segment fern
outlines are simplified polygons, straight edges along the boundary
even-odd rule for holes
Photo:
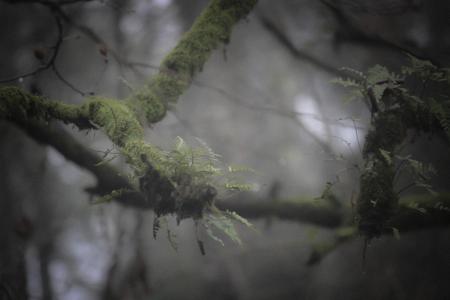
[[[250,228],[253,228],[253,226],[249,221],[238,214],[236,212],[227,210],[225,213],[228,217]]]
[[[332,80],[331,82],[342,86],[349,89],[349,95],[345,101],[350,101],[356,98],[366,98],[370,96],[368,92],[372,91],[376,101],[380,101],[386,89],[396,87],[403,81],[403,78],[399,75],[389,71],[386,67],[380,65],[376,65],[369,69],[366,74],[359,71],[348,68],[343,68],[341,69],[348,72],[352,75],[352,78],[337,78]]]
[[[255,230],[252,224],[246,219],[241,216],[235,212],[229,211],[221,211],[214,206],[207,212],[201,222],[208,236],[223,246],[225,244],[222,239],[215,234],[213,228],[217,231],[226,236],[232,241],[240,245],[242,244],[240,237],[232,221],[238,222],[247,227]]]
[[[209,237],[223,246],[225,246],[225,245],[222,239],[221,239],[215,235],[208,222],[203,222],[204,227]]]
[[[382,149],[381,148],[379,149],[380,153],[388,165],[391,165],[392,163],[392,158],[390,152]]]
[[[434,195],[438,194],[433,190],[433,188],[430,183],[431,179],[436,173],[435,168],[430,164],[425,163],[411,158],[411,156],[402,157],[397,155],[396,158],[400,161],[399,166],[402,166],[402,169],[400,169],[396,172],[400,172],[400,170],[405,170],[410,176],[414,183],[410,185],[421,188],[422,188],[428,191],[430,194]]]
[[[439,68],[427,60],[423,60],[409,54],[407,54],[410,64],[402,67],[402,74],[410,76],[414,76],[419,78],[423,81],[431,80],[438,82],[446,82],[450,83],[450,76],[449,69]]]
[[[160,218],[159,217],[155,217],[153,223],[152,234],[153,232],[153,238],[156,239],[157,235],[158,232],[161,226],[160,222]]]
[[[450,100],[448,100],[442,103],[440,103],[433,99],[430,99],[429,104],[430,102],[430,109],[432,113],[436,118],[439,122],[443,129],[446,133],[449,138],[450,138]]]
[[[380,101],[384,93],[387,88],[393,88],[398,86],[398,83],[403,81],[403,78],[401,76],[389,71],[385,66],[377,65],[371,68],[367,71],[366,88],[371,88],[377,102],[381,102]]]
[[[206,215],[203,220],[204,223],[208,224],[208,226],[213,226],[218,230],[227,236],[234,242],[240,245],[242,244],[242,242],[237,232],[235,227],[230,218],[226,216],[221,213],[215,212],[216,213],[211,213]]]
[[[365,79],[364,77],[364,80],[358,80],[351,78],[345,78],[339,77],[341,78],[336,78],[332,80],[331,79],[331,83],[339,85],[350,90],[348,94],[343,101],[346,103],[350,102],[356,99],[361,99],[365,97],[365,87],[364,83]]]
[[[368,104],[371,114],[371,128],[368,133],[363,152],[365,167],[361,176],[361,191],[357,206],[359,217],[359,228],[369,239],[380,234],[384,224],[394,213],[398,195],[412,187],[417,187],[425,189],[432,194],[436,194],[429,182],[435,173],[433,166],[413,159],[409,156],[403,157],[394,155],[396,150],[406,138],[409,129],[431,133],[443,129],[450,139],[450,100],[448,96],[439,94],[439,91],[447,91],[450,84],[450,69],[439,68],[428,61],[409,55],[409,65],[403,66],[400,73],[393,72],[384,66],[378,65],[372,66],[365,74],[354,70],[345,69],[351,73],[351,78],[339,78],[332,81],[349,89],[351,98],[360,97]],[[407,175],[408,184],[397,190],[397,196],[393,191],[393,186],[400,175]],[[424,213],[424,208],[418,206],[414,208]],[[409,85],[415,85],[412,90]],[[431,94],[435,97],[440,99],[431,98]],[[408,174],[401,173],[406,170]],[[420,84],[417,89],[418,79]]]
[[[349,74],[353,77],[361,80],[365,80],[366,79],[366,75],[362,72],[358,70],[348,67],[344,67],[340,68],[341,71]]]
[[[221,156],[215,153],[204,141],[197,139],[198,147],[193,147],[187,144],[181,137],[177,137],[172,149],[166,151],[155,149],[152,162],[157,170],[171,182],[176,190],[177,200],[177,217],[178,221],[187,217],[195,218],[197,231],[198,224],[202,224],[209,237],[223,245],[225,243],[213,231],[221,232],[240,245],[241,240],[234,226],[233,221],[252,227],[248,221],[234,212],[227,211],[223,212],[216,207],[212,201],[203,201],[197,198],[204,194],[205,188],[210,188],[219,194],[210,194],[214,197],[223,197],[231,192],[248,191],[253,189],[252,185],[245,183],[241,175],[256,172],[248,167],[235,165],[227,166],[220,161]],[[192,209],[192,200],[201,205],[193,209],[202,211],[189,212],[183,211],[183,201],[191,201],[187,205]],[[173,248],[177,248],[173,234],[170,230],[165,219],[161,219],[167,225],[167,236]],[[154,219],[153,234],[155,238],[161,226],[159,217]],[[205,253],[204,244],[197,234],[197,242],[201,252]]]

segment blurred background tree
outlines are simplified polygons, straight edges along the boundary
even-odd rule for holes
[[[243,247],[231,243],[223,236],[225,248],[212,239],[202,238],[207,255],[202,255],[196,242],[200,233],[190,218],[177,226],[176,217],[169,217],[155,240],[153,236],[154,211],[126,205],[126,201],[92,205],[92,186],[98,184],[99,175],[86,170],[76,158],[85,157],[79,146],[92,151],[95,162],[84,162],[93,165],[102,161],[121,171],[130,171],[125,159],[115,154],[119,150],[99,131],[80,131],[64,124],[39,132],[39,127],[22,127],[1,121],[0,299],[446,299],[450,289],[449,211],[425,211],[419,200],[428,197],[422,187],[405,190],[400,196],[415,198],[410,202],[405,229],[395,227],[393,233],[374,239],[363,261],[364,239],[355,237],[355,220],[361,167],[364,164],[361,153],[374,113],[363,101],[343,101],[349,91],[330,83],[333,78],[352,76],[344,67],[364,72],[378,63],[398,72],[408,63],[407,53],[441,67],[450,65],[449,5],[446,1],[260,1],[244,21],[236,25],[228,43],[213,52],[203,69],[163,119],[145,130],[146,141],[163,149],[169,149],[178,135],[191,144],[199,137],[223,157],[221,159],[228,164],[245,165],[257,171],[245,179],[254,185],[255,191],[220,200],[218,206],[234,210],[251,220],[260,233],[237,226],[242,237]],[[33,94],[77,105],[91,94],[123,99],[157,73],[163,59],[180,40],[209,1],[182,1],[182,0],[0,0],[1,34],[0,80],[3,85],[14,85]],[[410,132],[399,154],[433,166],[437,173],[429,184],[441,195],[436,203],[447,203],[450,158],[447,139],[440,134],[431,137]],[[410,82],[408,87],[423,97],[440,97],[449,91],[434,88],[434,83]],[[47,146],[49,133],[63,140],[68,137],[78,142],[66,148],[66,159],[57,145]],[[75,151],[67,160],[67,148]]]

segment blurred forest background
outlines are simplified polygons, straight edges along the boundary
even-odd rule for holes
[[[448,299],[450,292],[450,241],[448,228],[428,228],[401,233],[399,239],[386,235],[372,242],[363,261],[363,239],[351,238],[317,260],[310,258],[314,249],[332,240],[336,230],[335,225],[319,224],[307,218],[277,217],[267,213],[250,219],[260,233],[239,226],[244,245],[239,246],[226,239],[224,248],[212,239],[204,238],[206,255],[202,255],[197,246],[194,221],[185,219],[178,227],[171,217],[167,224],[176,236],[177,251],[173,248],[163,229],[155,240],[152,234],[153,212],[111,203],[93,205],[85,189],[96,182],[92,175],[66,159],[51,147],[36,143],[14,125],[2,120],[0,124],[0,299],[186,299]],[[365,71],[376,63],[397,70],[407,63],[407,53],[428,59],[441,66],[450,66],[450,2],[443,0],[324,0],[320,1],[294,0],[277,1],[261,0],[249,16],[235,27],[229,43],[215,51],[192,85],[163,120],[146,131],[147,142],[169,149],[178,135],[193,145],[196,137],[201,138],[227,163],[249,166],[258,172],[248,177],[257,191],[237,195],[238,201],[274,202],[278,199],[317,198],[329,184],[341,206],[351,209],[353,196],[358,192],[359,174],[354,166],[362,163],[361,150],[370,120],[370,112],[362,101],[345,102],[346,90],[330,82],[342,74],[341,67]],[[121,98],[155,74],[158,65],[207,4],[207,0],[94,0],[54,6],[53,11],[40,0],[2,0],[0,4],[0,80],[19,76],[11,82],[29,91],[69,103],[79,103],[89,94]],[[437,173],[433,180],[433,188],[441,193],[449,190],[450,162],[447,143],[442,138],[416,137],[403,151],[435,166]],[[114,146],[101,132],[81,132],[60,124],[59,129],[68,132],[98,154]],[[64,37],[54,66],[30,76],[21,76],[39,67],[59,34],[54,15],[60,19]],[[125,169],[125,162],[118,156],[109,163]],[[426,192],[412,189],[401,196]],[[22,287],[21,296],[15,295],[14,286]]]

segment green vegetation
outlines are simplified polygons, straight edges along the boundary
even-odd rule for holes
[[[351,78],[338,78],[334,82],[350,89],[350,99],[360,98],[365,101],[372,113],[371,127],[367,135],[363,151],[364,167],[360,177],[360,192],[357,204],[358,214],[357,218],[359,230],[368,239],[378,236],[386,230],[386,224],[396,213],[398,209],[399,195],[402,191],[395,191],[394,180],[401,170],[406,168],[414,180],[414,185],[424,188],[431,192],[434,192],[428,182],[434,168],[428,166],[409,157],[402,157],[397,154],[398,147],[406,139],[408,130],[415,130],[430,134],[442,132],[449,134],[450,114],[449,98],[443,92],[439,99],[428,96],[425,90],[428,82],[435,82],[433,88],[444,91],[448,88],[450,81],[450,74],[449,69],[440,69],[429,62],[409,56],[409,64],[403,67],[400,74],[389,71],[386,67],[377,65],[369,69],[366,74],[358,71],[345,69],[351,73]],[[418,80],[424,88],[420,91],[411,88]],[[440,94],[434,91],[433,95]]]
[[[144,125],[161,121],[167,110],[189,86],[194,75],[200,71],[212,52],[219,44],[228,42],[234,25],[248,14],[257,2],[256,0],[233,1],[213,0],[196,20],[192,27],[182,38],[178,44],[166,57],[160,67],[160,71],[148,84],[137,90],[125,100],[112,99],[104,97],[90,97],[81,105],[71,105],[30,94],[17,87],[0,87],[0,118],[21,124],[29,124],[33,122],[58,120],[68,124],[73,124],[82,129],[101,129],[112,141],[134,171],[131,177],[136,179],[136,192],[141,194],[147,199],[148,205],[154,209],[158,217],[175,213],[178,219],[191,218],[197,221],[208,215],[205,221],[222,231],[237,243],[239,239],[230,220],[234,220],[250,225],[246,220],[231,212],[220,212],[214,205],[214,199],[225,191],[234,191],[247,190],[251,187],[236,180],[236,172],[231,168],[219,167],[218,157],[203,143],[201,148],[196,149],[189,147],[180,137],[172,150],[164,151],[144,141]],[[114,190],[108,195],[103,195],[98,201],[110,201],[130,191]]]

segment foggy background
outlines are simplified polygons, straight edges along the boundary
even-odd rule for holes
[[[400,241],[388,236],[372,242],[364,266],[362,259],[363,240],[359,238],[341,245],[316,265],[306,265],[314,242],[327,240],[332,231],[308,224],[271,218],[252,220],[260,233],[238,226],[244,244],[240,247],[227,240],[225,247],[205,237],[206,256],[202,256],[197,245],[193,220],[183,220],[179,226],[169,217],[169,227],[177,234],[178,251],[172,248],[163,229],[154,241],[152,234],[153,213],[124,207],[114,203],[92,205],[83,189],[96,183],[93,176],[65,159],[52,148],[37,144],[11,124],[1,121],[0,126],[0,237],[2,262],[14,265],[20,238],[10,236],[9,230],[25,224],[31,233],[23,247],[26,279],[30,299],[421,299],[445,299],[450,291],[450,242],[448,229],[430,230],[402,234]],[[276,185],[278,198],[320,196],[327,182],[333,182],[336,195],[348,208],[353,193],[358,191],[358,174],[352,166],[361,162],[361,151],[371,114],[361,101],[344,102],[346,90],[330,83],[342,66],[364,71],[377,63],[396,70],[408,61],[403,50],[429,58],[443,66],[448,66],[450,55],[450,3],[444,0],[378,1],[347,0],[335,1],[275,1],[261,0],[254,11],[234,28],[229,44],[214,51],[203,70],[165,118],[146,131],[148,143],[169,149],[178,135],[194,146],[196,137],[202,138],[226,163],[248,166],[258,171],[248,179],[257,187],[252,197],[267,200]],[[85,98],[80,93],[122,98],[150,78],[163,58],[175,45],[209,1],[157,0],[104,0],[69,5],[62,8],[68,19],[64,21],[64,40],[55,64],[67,83],[50,70],[12,82],[24,88],[67,103],[79,103]],[[0,0],[0,80],[33,71],[40,64],[33,51],[53,45],[57,34],[54,18],[48,8],[36,3],[9,3]],[[422,138],[408,149],[419,159],[435,163],[439,173],[434,183],[437,190],[447,190],[450,161],[447,143]],[[78,132],[67,126],[67,130],[91,149],[101,151],[112,148],[111,142],[100,132]],[[268,23],[290,40],[290,46],[280,41]],[[125,162],[117,157],[112,163],[124,168]]]

